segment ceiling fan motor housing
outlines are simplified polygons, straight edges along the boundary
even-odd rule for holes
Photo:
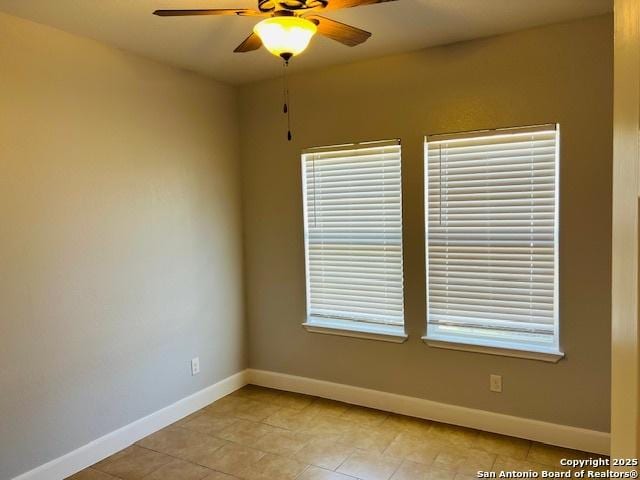
[[[289,10],[302,10],[316,8],[323,8],[328,4],[328,0],[258,0],[258,7],[261,12],[271,12],[282,9]]]

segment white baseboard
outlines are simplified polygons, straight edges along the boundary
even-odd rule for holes
[[[248,382],[262,386],[312,395],[411,416],[522,438],[573,449],[602,454],[609,454],[610,433],[562,425],[487,411],[436,402],[428,400],[309,378],[261,370],[248,369]]]
[[[149,415],[97,439],[77,449],[14,478],[13,480],[61,480],[117,452],[143,438],[202,408],[249,383],[289,391],[308,394],[406,415],[513,436],[574,449],[603,454],[609,454],[609,434],[607,433],[452,405],[411,397],[309,378],[253,369],[248,369],[233,375]]]
[[[177,402],[101,437],[77,449],[14,478],[13,480],[61,480],[125,448],[139,440],[202,408],[247,384],[248,375],[247,369],[224,379]]]

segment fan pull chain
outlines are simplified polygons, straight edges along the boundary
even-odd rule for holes
[[[287,115],[287,127],[288,129],[287,136],[288,142],[292,140],[291,126],[290,111],[290,103],[289,96],[288,79],[287,72],[288,66],[288,62],[286,59],[284,63],[283,79],[284,87],[283,85],[284,95],[284,100],[283,113]]]

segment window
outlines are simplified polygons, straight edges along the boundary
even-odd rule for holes
[[[540,359],[557,360],[560,356],[558,338],[558,203],[559,130],[555,124],[528,128],[518,128],[427,137],[425,152],[425,184],[427,243],[427,342],[452,348],[474,345],[490,347],[482,351],[515,354],[519,351],[538,352]]]
[[[307,290],[307,321],[304,325],[308,330],[400,342],[405,340],[403,305],[402,225],[401,176],[401,149],[398,141],[361,143],[309,149],[302,154]]]

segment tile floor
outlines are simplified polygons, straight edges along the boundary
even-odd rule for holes
[[[465,480],[474,478],[477,470],[559,470],[560,458],[586,458],[593,455],[509,437],[402,416],[314,397],[249,385],[73,476],[69,480],[352,480]]]

